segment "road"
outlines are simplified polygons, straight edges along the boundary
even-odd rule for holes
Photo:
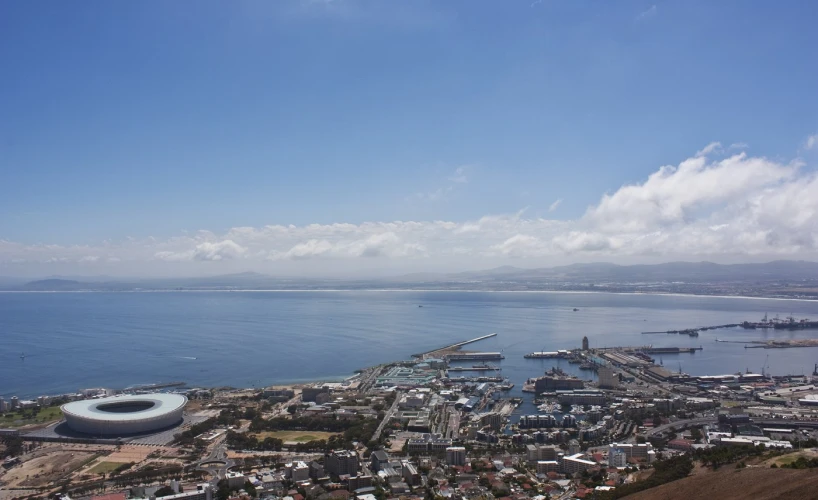
[[[672,428],[677,429],[682,429],[688,427],[716,424],[718,420],[714,417],[704,417],[700,418],[683,420],[661,425],[646,432],[646,436],[650,437],[669,430]]]
[[[371,439],[375,441],[379,439],[382,432],[384,428],[388,423],[394,415],[397,410],[399,402],[403,393],[396,391],[395,400],[392,405],[386,413],[383,419],[376,430]]]
[[[233,461],[227,458],[227,450],[226,437],[221,437],[207,456],[194,465],[197,470],[201,470],[206,472],[211,475],[210,483],[215,487],[220,479],[224,477],[228,469],[234,465]]]

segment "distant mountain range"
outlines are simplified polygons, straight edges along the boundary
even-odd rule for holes
[[[194,278],[134,279],[55,277],[27,282],[0,278],[0,291],[128,291],[189,290],[302,290],[336,289],[359,290],[365,289],[450,290],[524,290],[634,292],[704,294],[805,298],[818,298],[818,263],[805,261],[775,261],[766,263],[725,265],[708,262],[675,262],[651,265],[619,265],[608,263],[575,264],[548,268],[526,269],[506,266],[480,271],[449,273],[418,273],[389,278],[373,279],[330,279],[278,277],[253,272]]]

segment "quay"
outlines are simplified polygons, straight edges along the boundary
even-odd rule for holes
[[[456,343],[432,350],[417,354],[413,354],[412,357],[417,358],[422,358],[439,353],[451,350],[457,350],[462,347],[466,345],[490,338],[497,336],[497,333],[492,333],[487,335]]]
[[[457,372],[476,371],[480,372],[481,371],[493,371],[499,369],[492,366],[485,365],[483,366],[459,367],[461,366],[448,368],[448,372]]]

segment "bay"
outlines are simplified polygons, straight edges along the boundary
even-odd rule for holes
[[[183,381],[190,386],[254,387],[311,380],[338,380],[352,375],[354,370],[381,363],[409,358],[411,354],[495,332],[498,336],[469,346],[470,350],[503,351],[502,374],[516,384],[513,394],[518,395],[523,382],[556,364],[582,377],[590,375],[562,361],[523,359],[525,352],[577,348],[586,334],[592,347],[622,345],[703,346],[697,354],[665,355],[660,358],[667,369],[696,375],[733,373],[747,370],[760,373],[766,362],[771,374],[811,374],[818,359],[818,348],[786,349],[744,349],[741,344],[717,343],[715,339],[758,340],[818,337],[818,331],[715,330],[704,332],[697,338],[675,335],[641,335],[645,332],[759,320],[766,313],[773,315],[818,318],[818,302],[724,297],[574,293],[423,291],[329,291],[291,292],[265,292],[0,293],[0,396],[25,398],[71,392],[90,387],[122,388],[137,384]]]

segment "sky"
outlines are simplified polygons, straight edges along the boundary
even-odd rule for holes
[[[541,267],[577,262],[651,263],[669,261],[757,262],[776,259],[818,260],[818,29],[818,2],[713,1],[415,0],[348,0],[75,2],[13,0],[0,3],[0,276],[187,276],[252,271],[283,275],[381,275],[407,272],[482,269],[498,266]]]

